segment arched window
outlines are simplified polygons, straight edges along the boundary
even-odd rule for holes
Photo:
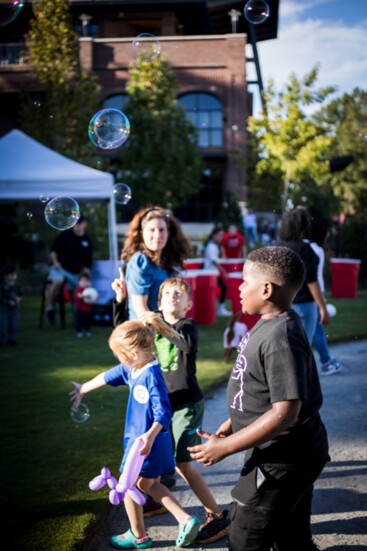
[[[223,147],[223,108],[221,102],[212,95],[204,93],[190,93],[179,97],[178,102],[185,107],[187,119],[196,127],[198,134],[198,143],[199,147]]]
[[[128,95],[123,93],[111,96],[103,101],[103,108],[112,108],[117,109],[124,112],[124,108]]]

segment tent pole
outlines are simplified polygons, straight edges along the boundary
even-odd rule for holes
[[[109,245],[110,259],[117,261],[118,257],[117,236],[116,213],[115,200],[114,195],[112,192],[111,195],[110,200],[108,204],[108,215],[109,237]]]

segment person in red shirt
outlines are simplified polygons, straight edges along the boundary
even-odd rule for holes
[[[238,230],[236,225],[233,224],[229,226],[228,231],[224,235],[221,242],[222,252],[224,258],[245,258],[247,255],[247,249],[244,237]]]
[[[84,329],[84,335],[90,337],[91,335],[90,329],[92,321],[92,317],[93,305],[85,301],[83,297],[83,292],[87,287],[91,287],[90,270],[83,270],[79,276],[77,289],[75,290],[74,297],[75,322],[76,336],[81,338],[83,334]]]

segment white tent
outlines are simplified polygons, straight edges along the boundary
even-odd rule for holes
[[[111,174],[96,170],[69,159],[41,144],[19,130],[14,129],[0,139],[0,200],[22,200],[39,199],[40,195],[47,193],[50,197],[63,196],[70,196],[77,200],[82,199],[88,200],[99,199],[108,201],[109,215],[109,227],[110,259],[117,260],[117,252],[116,219],[113,191],[114,178]]]

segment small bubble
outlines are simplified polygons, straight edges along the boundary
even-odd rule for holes
[[[33,219],[33,213],[30,211],[29,210],[26,214],[26,215],[29,220]]]
[[[249,23],[256,25],[263,23],[270,15],[270,10],[268,5],[265,0],[249,0],[245,5],[244,9],[244,13],[245,17]]]

